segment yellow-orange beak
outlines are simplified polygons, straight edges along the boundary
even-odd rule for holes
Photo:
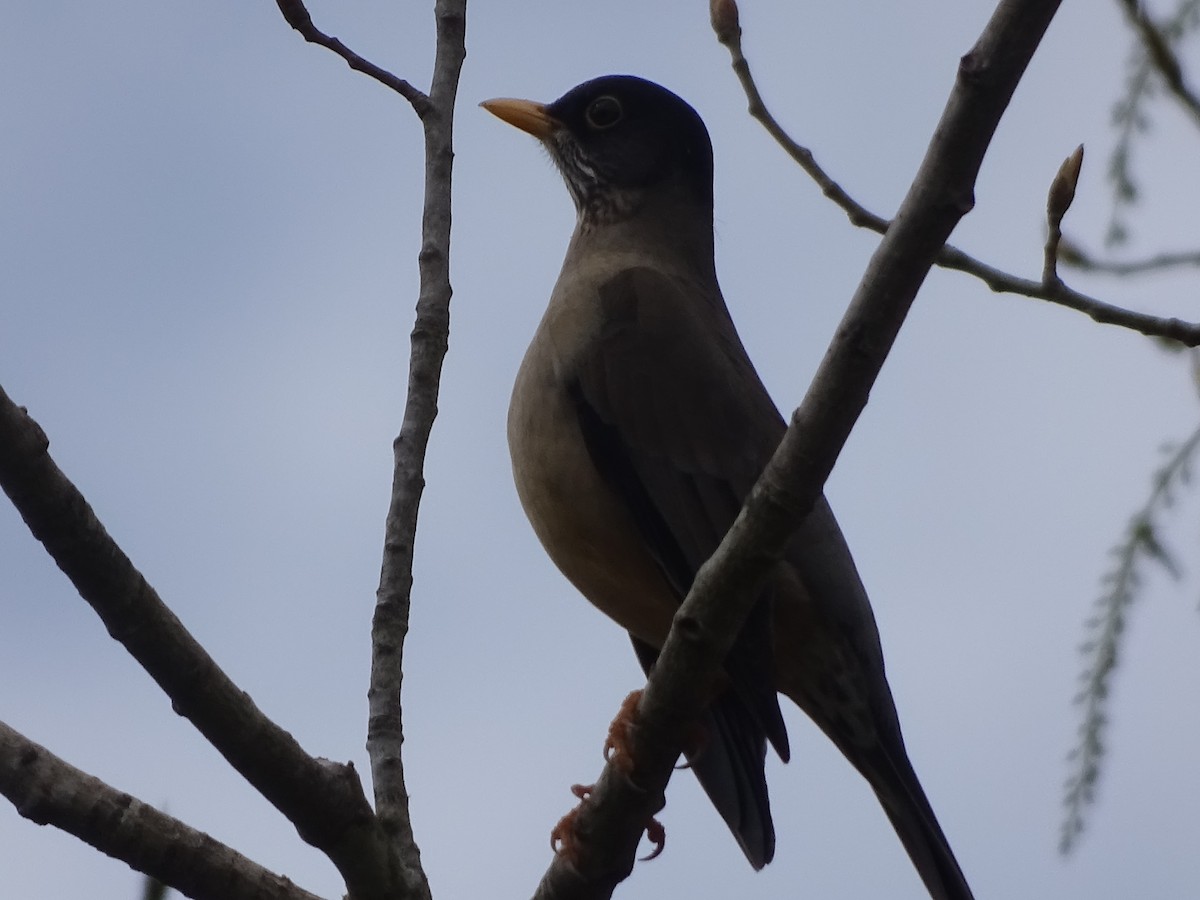
[[[561,126],[560,122],[548,114],[544,104],[526,100],[506,98],[497,98],[484,101],[479,105],[504,121],[542,140],[546,139]]]

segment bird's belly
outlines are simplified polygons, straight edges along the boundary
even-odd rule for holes
[[[530,523],[549,556],[571,583],[596,607],[642,641],[661,647],[679,601],[641,540],[635,521],[598,473],[587,451],[575,411],[560,381],[527,359],[520,369],[508,420],[508,436],[517,492]]]

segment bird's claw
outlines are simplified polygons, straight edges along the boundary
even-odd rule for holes
[[[563,856],[573,867],[579,864],[580,841],[576,829],[576,822],[584,803],[590,798],[595,785],[584,785],[577,784],[570,786],[571,793],[581,801],[578,805],[563,816],[552,830],[550,836],[551,849],[558,855]],[[665,827],[655,818],[650,818],[645,827],[646,837],[654,846],[651,852],[638,859],[642,861],[649,861],[655,859],[662,853],[665,846]]]
[[[632,733],[637,724],[638,708],[642,693],[640,689],[632,692],[625,698],[611,724],[606,738],[603,750],[605,761],[614,764],[626,775],[631,773],[633,766],[633,758],[631,750]]]
[[[665,846],[666,835],[664,826],[655,818],[652,817],[647,823],[645,830],[646,836],[654,845],[654,849],[645,856],[641,857],[639,861],[649,861],[655,859],[662,853]]]
[[[577,818],[584,802],[589,798],[594,786],[576,784],[571,786],[571,792],[582,802],[563,816],[552,830],[550,836],[551,849],[555,853],[562,856],[573,865],[577,865],[579,852],[579,841],[575,826]]]

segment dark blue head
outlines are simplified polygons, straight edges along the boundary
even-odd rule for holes
[[[679,180],[693,192],[697,201],[712,206],[713,153],[707,129],[696,111],[677,95],[650,81],[631,76],[617,75],[594,79],[576,87],[546,107],[546,113],[562,125],[547,142],[577,200],[594,192],[613,188],[626,191],[652,188],[670,180]]]
[[[664,188],[678,192],[687,200],[711,211],[713,167],[711,143],[706,128],[695,110],[675,94],[652,82],[632,76],[614,75],[597,78],[575,87],[553,103],[545,105],[529,101],[502,99],[486,101],[483,106],[504,120],[540,138],[556,162],[583,217],[599,217],[635,206],[649,193]]]

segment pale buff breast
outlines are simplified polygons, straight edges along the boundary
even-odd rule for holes
[[[552,302],[525,356],[517,376],[508,417],[508,438],[517,493],[537,536],[556,566],[592,604],[640,639],[658,648],[665,638],[678,601],[640,539],[636,523],[594,469],[566,388],[575,351],[581,350],[596,326],[593,304],[570,305]]]

